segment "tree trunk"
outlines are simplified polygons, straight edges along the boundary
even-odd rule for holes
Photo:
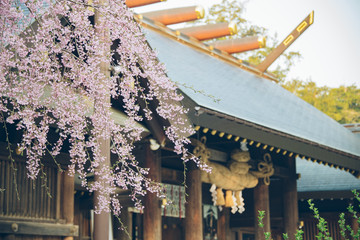
[[[94,240],[109,240],[110,217],[110,213],[104,211],[99,214],[94,214]],[[97,27],[95,31],[103,47],[102,52],[103,56],[109,55],[110,51],[110,45],[109,43],[110,39],[109,34],[109,30],[105,27]],[[105,161],[100,164],[99,168],[110,167],[110,139],[99,138],[98,141],[100,145],[101,156],[105,157]],[[109,69],[111,64],[107,60],[107,62],[99,62],[100,71],[105,77],[104,81],[106,81],[110,78],[110,74]],[[95,9],[95,25],[98,26],[102,24],[105,19],[102,13]],[[106,103],[106,102],[110,103],[110,91],[102,95],[103,99],[97,100],[102,102],[95,102],[94,105],[95,111],[98,104]],[[95,206],[99,205],[98,197],[100,194],[97,190],[94,193],[94,202]],[[107,5],[109,0],[98,0],[96,4],[100,6]],[[99,176],[95,174],[95,181],[100,181]],[[99,82],[99,84],[104,84],[104,82]]]

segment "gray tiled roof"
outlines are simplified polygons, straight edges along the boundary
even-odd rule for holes
[[[296,163],[297,173],[301,173],[301,178],[297,182],[298,193],[299,192],[338,191],[351,190],[355,189],[360,190],[360,179],[358,179],[349,173],[339,169],[331,168],[328,166],[319,165],[319,164],[297,158]]]
[[[312,106],[273,82],[257,76],[236,66],[211,56],[153,31],[146,29],[146,36],[151,47],[155,49],[161,62],[165,63],[168,75],[172,80],[205,92],[207,94],[212,95],[221,102],[215,102],[212,98],[199,94],[188,88],[180,87],[185,94],[199,106],[240,119],[260,126],[315,143],[322,146],[323,151],[328,152],[328,148],[355,156],[357,160],[352,160],[351,166],[360,169],[360,141],[355,135],[338,123]],[[334,162],[339,161],[338,156],[334,156]],[[300,148],[291,151],[300,153]],[[323,154],[325,159],[330,157]]]

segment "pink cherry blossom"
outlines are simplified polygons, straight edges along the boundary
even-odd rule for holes
[[[0,110],[5,113],[7,123],[17,124],[17,129],[24,131],[19,147],[27,157],[28,177],[35,179],[39,173],[41,160],[44,155],[49,153],[54,157],[58,156],[66,140],[70,145],[69,155],[71,159],[69,167],[72,174],[78,173],[82,180],[82,184],[90,191],[98,191],[100,205],[95,207],[97,212],[113,210],[118,215],[122,209],[116,197],[116,188],[129,189],[136,206],[141,208],[141,201],[136,197],[149,191],[161,194],[161,186],[153,183],[146,177],[148,170],[140,167],[137,160],[133,154],[134,144],[141,139],[141,131],[135,123],[156,114],[172,123],[165,131],[169,140],[175,144],[175,151],[186,161],[191,159],[201,165],[197,159],[190,156],[186,148],[190,141],[185,137],[194,133],[187,120],[179,118],[179,114],[186,114],[186,109],[171,102],[178,102],[183,98],[176,93],[176,85],[167,78],[164,65],[158,61],[154,52],[149,46],[139,25],[133,18],[133,14],[126,6],[123,0],[108,0],[106,5],[94,0],[90,6],[87,0],[0,0]],[[111,103],[107,101],[110,97],[122,102],[124,111],[129,116],[125,126],[116,124],[111,117]],[[111,144],[111,153],[116,155],[118,159],[115,166],[107,166],[103,163],[105,159],[100,150],[99,139],[109,139]],[[112,67],[121,70],[107,78],[98,65],[103,62],[109,62]],[[146,106],[143,117],[139,103],[139,99],[147,105],[155,99],[159,102],[155,113]],[[54,142],[49,142],[49,136],[55,127],[59,138]],[[98,181],[90,183],[85,178],[90,172],[98,177]],[[94,25],[94,11],[101,15],[101,21]],[[108,38],[99,36],[99,32],[108,33]],[[103,50],[112,48],[107,52]]]

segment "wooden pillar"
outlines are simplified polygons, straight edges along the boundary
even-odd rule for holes
[[[270,222],[270,215],[269,194],[269,186],[264,184],[262,179],[259,179],[259,183],[258,184],[254,189],[254,202],[255,234],[255,240],[265,240],[265,237],[264,232],[269,232],[271,231]],[[265,216],[263,219],[264,226],[263,228],[259,227],[258,220],[258,211],[265,211]]]
[[[162,240],[162,227],[161,210],[160,199],[153,193],[148,192],[145,196],[144,201],[144,231],[143,236],[144,234],[144,240]],[[145,167],[149,168],[149,172],[148,177],[154,181],[161,182],[161,159],[156,152],[152,151],[148,143],[145,148]]]
[[[221,211],[219,211],[218,218],[218,233],[217,235],[219,240],[231,240],[230,220],[230,208],[223,208],[223,210]]]
[[[297,188],[297,184],[296,165],[295,158],[287,158],[287,165],[289,169],[290,174],[289,178],[284,179],[283,194],[283,200],[284,206],[283,204],[284,222],[284,230],[288,235],[290,240],[295,240],[295,234],[298,227],[298,209]]]
[[[185,207],[185,216],[186,214],[185,223],[185,240],[203,240],[203,228],[202,205],[202,191],[201,174],[201,170],[197,167],[195,163],[191,162],[188,162],[187,167],[188,169],[186,178],[187,194],[187,201]]]
[[[68,170],[58,174],[62,174],[62,189],[63,187],[62,194],[62,202],[61,200],[62,206],[62,216],[65,220],[67,224],[73,224],[74,222],[74,176],[70,176]],[[73,237],[65,237],[64,240],[73,240]]]

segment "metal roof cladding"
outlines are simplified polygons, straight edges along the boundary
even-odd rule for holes
[[[347,190],[349,191],[355,189],[360,190],[360,181],[352,176],[352,175],[339,169],[331,168],[328,166],[324,166],[308,161],[301,160],[300,158],[297,158],[296,161],[297,172],[301,174],[301,178],[297,180],[297,188],[299,192],[305,192],[328,191],[342,191]]]
[[[178,83],[183,93],[193,101],[193,106],[199,106],[209,110],[210,116],[219,113],[229,117],[250,123],[266,130],[262,132],[254,132],[252,138],[245,136],[253,140],[279,147],[325,161],[354,169],[360,171],[360,141],[355,135],[334,120],[286,90],[279,85],[216,57],[198,50],[189,43],[185,44],[170,37],[160,31],[145,29],[146,38],[151,47],[157,51],[159,60],[165,64],[169,78]],[[229,122],[215,125],[208,116],[208,126],[202,126],[224,131],[230,134],[242,134],[234,129]],[[197,93],[193,89],[202,91],[220,101],[216,102],[213,98]],[[275,133],[273,137],[266,137],[267,132]],[[276,135],[282,135],[281,139],[276,139]],[[191,120],[197,121],[194,115]],[[190,86],[191,88],[180,86],[182,85]]]

